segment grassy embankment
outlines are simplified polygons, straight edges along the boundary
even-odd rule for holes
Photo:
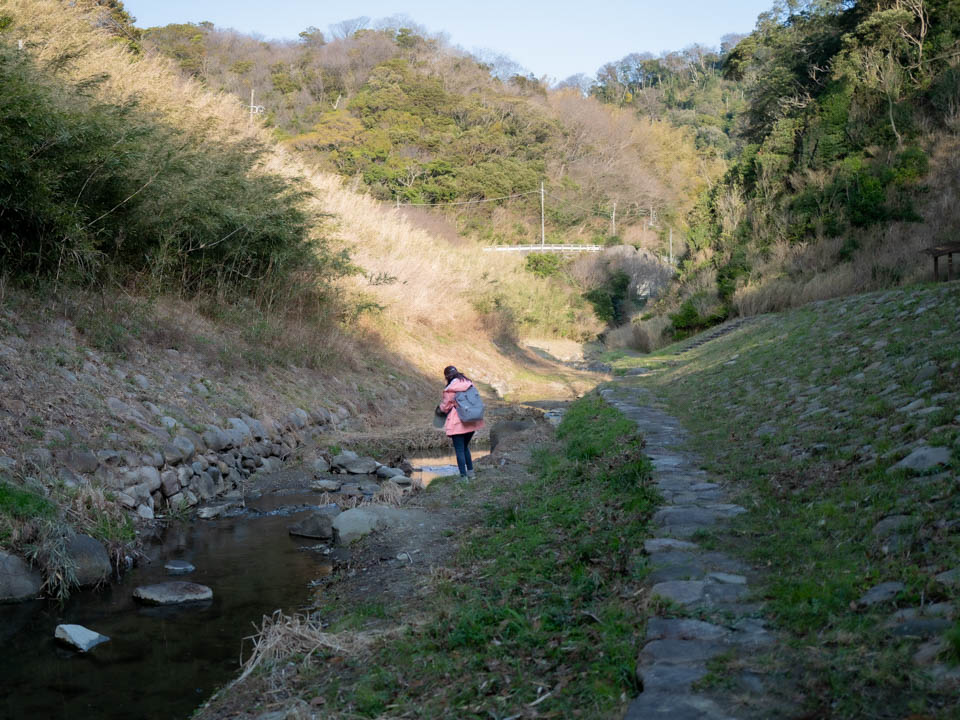
[[[556,445],[535,452],[531,469],[539,471],[520,480],[490,468],[477,481],[489,498],[478,524],[466,531],[453,564],[434,573],[430,598],[424,607],[369,605],[320,608],[321,616],[331,622],[325,641],[336,648],[264,663],[254,682],[283,685],[277,701],[300,699],[324,709],[325,717],[467,717],[514,716],[535,707],[540,717],[608,717],[622,711],[625,699],[635,695],[635,653],[644,615],[635,593],[644,571],[633,555],[647,536],[647,522],[658,500],[649,483],[650,467],[634,424],[592,394],[574,404],[558,430]],[[342,652],[372,627],[380,636],[370,649],[350,655]],[[476,494],[469,485],[454,495],[467,504]],[[296,675],[283,672],[290,660],[299,662]],[[246,696],[264,697],[248,687]]]
[[[712,542],[738,552],[769,572],[763,592],[773,617],[801,658],[800,683],[813,710],[835,717],[897,717],[956,712],[956,695],[930,681],[929,669],[913,662],[919,640],[894,636],[882,626],[896,609],[948,602],[957,607],[957,586],[936,581],[934,575],[960,566],[958,475],[960,471],[960,327],[957,311],[960,293],[955,283],[894,290],[815,304],[781,314],[762,316],[751,325],[676,357],[676,345],[646,359],[617,359],[620,368],[643,363],[657,371],[639,382],[653,389],[685,423],[708,468],[726,481],[749,512],[735,523],[732,535],[718,535]],[[919,445],[950,448],[950,463],[920,475],[891,467]],[[900,581],[906,586],[893,602],[862,610],[856,603],[866,590],[884,581]],[[956,663],[960,659],[959,624],[944,639],[939,660]],[[877,523],[892,516],[905,518],[895,531]]]

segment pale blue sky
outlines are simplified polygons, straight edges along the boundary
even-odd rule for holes
[[[509,0],[477,0],[470,3],[432,0],[190,0],[125,0],[125,5],[141,28],[177,22],[211,21],[218,27],[260,34],[268,38],[295,38],[302,29],[312,25],[326,32],[330,24],[363,15],[375,19],[404,14],[432,32],[447,32],[451,43],[467,50],[488,49],[507,55],[538,76],[560,79],[579,72],[592,76],[602,64],[632,52],[678,50],[695,43],[717,47],[723,35],[733,32],[747,33],[754,28],[758,14],[771,8],[774,0],[737,0],[729,3],[712,0],[579,0],[529,1]]]

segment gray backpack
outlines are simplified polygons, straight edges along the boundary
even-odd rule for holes
[[[475,386],[471,385],[468,389],[457,393],[455,397],[458,415],[461,421],[466,422],[475,422],[483,419],[484,409],[484,405],[478,391]]]

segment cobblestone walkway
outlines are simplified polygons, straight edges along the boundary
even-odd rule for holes
[[[644,544],[652,570],[648,578],[649,592],[685,609],[684,618],[650,617],[637,665],[637,675],[644,691],[630,704],[625,720],[726,720],[750,718],[786,718],[795,714],[771,693],[777,673],[763,662],[775,645],[775,637],[767,629],[761,615],[762,605],[752,599],[751,582],[757,577],[748,566],[724,553],[705,550],[691,540],[699,530],[714,530],[746,509],[726,501],[726,491],[698,467],[697,457],[685,450],[685,432],[676,419],[657,407],[650,392],[623,384],[601,389],[601,397],[636,423],[646,439],[646,450],[654,465],[654,479],[665,500],[654,518],[654,537]]]

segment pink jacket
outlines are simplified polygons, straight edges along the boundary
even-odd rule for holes
[[[485,426],[483,420],[471,422],[462,422],[457,413],[455,397],[457,393],[467,390],[472,385],[470,381],[458,378],[453,380],[443,391],[442,400],[439,407],[442,412],[448,412],[444,427],[446,436],[463,434],[475,431]]]

